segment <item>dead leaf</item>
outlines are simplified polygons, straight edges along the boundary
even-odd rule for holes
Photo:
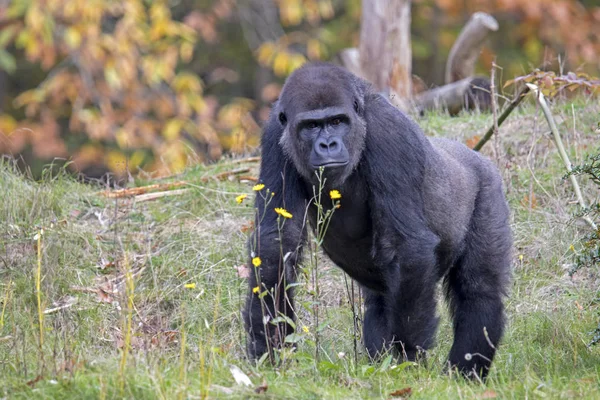
[[[400,389],[393,392],[389,394],[389,396],[394,397],[407,398],[411,396],[412,392],[412,388],[410,387],[405,387],[407,388]]]
[[[253,385],[249,377],[238,367],[234,365],[230,365],[230,371],[234,378],[234,379],[238,385],[253,386]]]
[[[248,279],[250,276],[250,268],[245,264],[240,265],[235,267],[237,270],[238,276],[243,279]]]
[[[43,377],[42,375],[38,375],[37,377],[31,380],[26,383],[28,386],[33,387],[35,384],[43,379]]]
[[[262,394],[266,392],[268,389],[268,385],[266,381],[264,379],[262,383],[260,386],[256,387],[254,391],[258,394]]]
[[[103,271],[114,268],[118,265],[113,261],[102,260],[102,262],[96,267],[99,269]]]
[[[471,149],[473,149],[478,142],[479,142],[481,138],[479,135],[475,135],[470,138],[466,140],[466,145]]]
[[[71,218],[76,219],[82,214],[82,211],[80,210],[74,209],[76,210],[72,210],[70,213]]]
[[[243,233],[245,233],[249,231],[250,230],[254,229],[254,223],[253,221],[249,221],[249,222],[241,226],[240,231]]]
[[[527,195],[525,195],[521,201],[521,205],[528,208],[531,207],[531,209],[535,209],[537,206],[537,199],[535,193],[531,193],[531,198]]]
[[[177,272],[176,277],[183,277],[187,276],[188,272],[186,269],[181,269]]]
[[[481,399],[492,399],[497,397],[497,396],[496,392],[490,389],[483,392],[478,398]]]
[[[114,299],[110,293],[106,291],[101,288],[99,288],[95,290],[96,295],[97,293],[97,298],[98,302],[103,303],[107,303],[111,304],[114,300]]]

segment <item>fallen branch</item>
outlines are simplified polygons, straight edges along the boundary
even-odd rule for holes
[[[242,175],[244,176],[239,176],[240,183],[241,182],[245,181],[254,182],[258,182],[258,178],[253,176],[252,176]]]
[[[262,159],[261,158],[260,156],[256,156],[254,157],[250,157],[242,159],[233,160],[229,163],[231,164],[235,164],[252,163],[258,162]]]
[[[250,172],[250,168],[239,168],[237,169],[223,172],[218,174],[211,177],[202,177],[201,182],[205,183],[211,180],[212,179],[220,180],[224,180],[232,176]]]
[[[479,141],[472,149],[478,152],[492,136],[495,130],[499,128],[512,111],[518,106],[530,89],[528,86],[524,86],[517,94],[514,98],[509,105],[500,116],[497,121],[498,122],[493,124]]]
[[[57,306],[56,307],[44,310],[44,312],[43,313],[47,315],[64,309],[68,308],[72,306],[78,302],[78,298],[76,297],[69,297],[65,303]]]
[[[487,78],[477,77],[470,77],[419,93],[415,98],[414,103],[419,112],[438,109],[447,109],[451,115],[455,115],[463,109],[473,109],[477,107],[484,109],[489,108],[490,99],[489,88],[489,82]]]
[[[163,197],[180,195],[186,193],[190,191],[190,189],[178,189],[174,190],[148,193],[139,195],[134,198],[136,202],[140,202],[153,200],[158,199]]]
[[[561,158],[568,172],[572,172],[572,165],[564,147],[561,137],[551,112],[543,94],[536,85],[530,83],[526,83],[526,86],[534,93],[548,123],[552,132],[554,141],[558,149]],[[584,210],[586,210],[587,206],[581,192],[581,190],[577,180],[574,174],[570,174],[569,177],[573,186],[580,207]],[[582,217],[592,229],[597,230],[597,226],[593,220],[586,215]]]
[[[149,185],[140,187],[112,190],[108,190],[97,193],[108,198],[126,198],[138,196],[151,192],[160,191],[169,191],[184,186],[190,185],[190,183],[185,181],[179,181],[175,182]],[[221,181],[233,176],[250,172],[250,168],[247,168],[239,168],[229,171],[222,172],[213,176],[204,177],[199,180],[203,183],[209,182],[212,179]]]
[[[172,189],[183,186],[188,185],[188,182],[183,181],[174,182],[161,184],[155,184],[146,186],[113,190],[114,191],[108,190],[99,193],[108,198],[119,198],[132,197],[136,196],[153,191],[157,191],[158,190],[162,191]]]

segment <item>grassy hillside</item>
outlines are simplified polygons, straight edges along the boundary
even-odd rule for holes
[[[500,138],[487,144],[483,151],[500,166],[512,212],[512,227],[515,235],[514,280],[508,306],[509,325],[486,386],[475,384],[442,374],[443,363],[453,338],[443,302],[438,307],[442,316],[437,345],[430,353],[427,365],[407,366],[388,358],[370,365],[359,343],[355,362],[353,317],[343,273],[324,258],[319,263],[320,307],[318,328],[314,323],[309,262],[302,271],[298,293],[300,338],[298,350],[277,367],[250,364],[244,357],[244,335],[239,311],[248,286],[243,278],[248,225],[253,216],[251,183],[218,178],[220,173],[246,167],[252,170],[244,175],[256,175],[257,163],[226,160],[212,166],[197,166],[170,180],[136,182],[141,185],[179,181],[187,182],[172,195],[153,199],[110,199],[98,193],[102,188],[78,183],[64,175],[35,182],[17,173],[9,160],[0,163],[0,398],[58,398],[65,399],[249,397],[290,398],[391,398],[394,391],[410,389],[412,399],[459,398],[600,398],[600,347],[587,348],[599,319],[599,270],[581,270],[571,278],[568,273],[587,226],[572,217],[576,210],[571,184],[561,179],[565,172],[540,111],[526,107],[514,113],[500,130]],[[556,105],[554,111],[573,162],[581,161],[600,147],[592,128],[600,121],[599,102]],[[491,124],[490,115],[466,114],[455,119],[435,114],[418,121],[428,135],[451,137],[465,141]],[[233,364],[252,380],[251,388],[236,384],[230,369]],[[598,198],[597,187],[581,181],[587,199]],[[314,358],[316,334],[320,344],[318,363]],[[240,205],[235,197],[246,192],[250,196]]]

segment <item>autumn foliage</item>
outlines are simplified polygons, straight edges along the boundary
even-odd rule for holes
[[[178,171],[185,167],[191,154],[203,159],[218,159],[222,151],[213,114],[215,106],[203,98],[203,84],[199,77],[181,67],[191,60],[202,25],[197,29],[185,23],[173,20],[168,3],[164,1],[147,2],[139,0],[107,1],[32,0],[28,2],[12,2],[4,12],[5,17],[14,21],[1,32],[0,43],[6,48],[10,46],[22,51],[29,62],[40,63],[49,74],[40,85],[19,95],[15,100],[16,106],[24,108],[26,119],[18,122],[4,114],[0,121],[0,153],[18,153],[29,143],[38,158],[60,157],[71,158],[79,170],[95,164],[104,164],[113,172],[122,173],[125,167],[134,172],[138,167],[161,172]],[[88,136],[78,145],[69,147],[61,130],[65,128],[72,133]],[[5,69],[14,69],[15,61],[4,49],[0,56]],[[220,11],[224,14],[230,13],[231,4]],[[233,118],[241,119],[239,111]]]
[[[260,122],[266,118],[271,102],[277,98],[284,78],[306,61],[333,60],[342,49],[359,46],[361,0],[188,0],[180,2],[129,0],[114,1],[28,0],[0,4],[0,89],[8,79],[10,92],[0,92],[0,154],[24,155],[27,161],[47,162],[57,157],[73,161],[72,168],[86,172],[95,169],[121,174],[143,170],[166,174],[178,172],[191,161],[214,161],[226,153],[243,153],[256,148],[260,134]],[[556,78],[572,70],[580,80],[583,72],[596,77],[600,68],[600,7],[593,0],[412,0],[412,24],[413,71],[427,87],[443,82],[443,65],[462,25],[475,10],[492,13],[501,24],[481,56],[477,73],[488,74],[494,59],[502,68],[501,81],[524,75],[542,65],[556,71]]]

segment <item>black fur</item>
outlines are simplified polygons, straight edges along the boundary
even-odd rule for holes
[[[450,365],[467,375],[474,373],[486,377],[504,328],[503,298],[506,294],[510,273],[511,233],[509,227],[509,214],[499,174],[489,161],[457,142],[441,139],[427,139],[417,125],[370,88],[369,84],[341,68],[326,64],[313,64],[298,69],[288,80],[264,130],[260,181],[275,195],[256,196],[256,229],[249,243],[251,256],[260,256],[262,264],[252,276],[244,316],[249,339],[248,352],[254,359],[282,343],[292,329],[288,324],[265,324],[264,315],[274,318],[283,314],[293,320],[293,289],[287,286],[295,280],[295,271],[306,237],[306,219],[314,228],[317,208],[311,203],[318,165],[325,165],[325,198],[332,188],[342,192],[341,207],[335,211],[324,240],[323,249],[333,261],[361,285],[365,294],[364,342],[370,356],[375,357],[393,346],[406,359],[413,360],[433,345],[437,323],[435,294],[437,282],[443,280],[454,321],[454,341],[448,360]],[[280,236],[274,207],[283,207],[294,216],[285,221]],[[263,298],[264,306],[252,290],[256,285],[273,293]]]

